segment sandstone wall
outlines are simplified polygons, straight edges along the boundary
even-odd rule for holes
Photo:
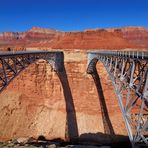
[[[28,47],[43,48],[49,48],[58,49],[56,48],[65,49],[65,48],[72,49],[114,49],[133,48],[140,49],[144,48],[148,49],[148,28],[141,27],[137,27],[115,28],[108,28],[103,29],[103,28],[84,30],[86,31],[69,32],[57,31],[59,30],[45,28],[33,27],[33,28],[25,32],[6,32],[0,33],[0,48],[8,48],[6,47],[17,48],[23,47],[28,48]]]
[[[41,60],[31,65],[26,69],[12,81],[9,85],[0,95],[0,140],[6,140],[19,137],[32,137],[37,138],[42,135],[47,139],[53,139],[60,138],[64,140],[79,138],[79,139],[87,141],[96,141],[101,143],[124,138],[127,134],[117,100],[116,100],[112,85],[108,78],[105,70],[101,64],[97,64],[97,68],[100,76],[104,95],[106,101],[109,117],[109,121],[111,124],[110,128],[112,132],[108,133],[105,130],[103,122],[105,120],[102,116],[102,113],[99,100],[99,96],[94,82],[91,76],[86,73],[87,59],[86,52],[77,50],[64,50],[65,60],[65,71],[62,73],[56,74],[58,73],[53,72],[49,64],[45,61]],[[111,133],[111,137],[107,135]]]

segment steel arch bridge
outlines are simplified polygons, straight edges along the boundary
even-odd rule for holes
[[[133,147],[146,146],[144,145],[148,146],[148,52],[141,52],[121,51],[123,52],[115,51],[96,51],[92,52],[88,52],[88,60],[87,73],[92,75],[95,73],[96,69],[96,65],[98,61],[102,62],[106,69],[109,75],[115,90],[116,94],[123,116],[124,120],[132,146]]]
[[[133,147],[137,146],[137,144],[144,144],[148,145],[148,137],[147,139],[148,131],[148,52],[129,52],[123,51],[125,52],[111,51],[100,51],[94,52],[88,52],[88,62],[87,73],[93,74],[96,69],[96,65],[98,61],[102,62],[106,68],[107,72],[108,72],[113,84],[119,103],[124,119],[127,129],[129,137]],[[49,62],[52,67],[54,71],[59,72],[63,71],[64,63],[64,57],[63,52],[55,51],[56,52],[42,51],[20,51],[18,52],[0,52],[0,92],[9,84],[11,80],[17,76],[21,71],[31,64],[40,59],[44,59]]]
[[[9,52],[0,52],[0,93],[11,81],[12,80],[23,70],[31,64],[40,59],[44,59],[45,60],[50,64],[54,71],[58,72],[63,70],[64,57],[63,52],[59,51],[52,52],[46,51],[42,51],[36,50],[38,51],[27,51]]]

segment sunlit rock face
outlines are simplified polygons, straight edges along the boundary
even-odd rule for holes
[[[130,41],[130,43],[131,43],[143,48],[148,48],[148,28],[140,27],[128,27],[130,28],[126,28],[122,29],[123,35],[126,39]]]
[[[39,136],[44,135],[45,137],[53,139],[59,136],[63,139],[65,136],[65,119],[66,121],[65,114],[65,106],[64,99],[60,83],[56,73],[52,72],[50,65],[44,61],[40,61],[31,65],[16,78],[7,88],[7,89],[2,92],[0,97],[1,103],[0,109],[1,111],[0,115],[1,119],[0,124],[0,132],[1,130],[0,137],[3,139],[7,139],[15,137],[29,136],[37,138]]]
[[[122,34],[123,38],[129,41],[129,43],[130,43],[136,47],[143,48],[148,48],[148,28],[141,27],[137,27],[129,26],[131,27],[121,28],[117,28],[107,29],[108,32],[122,32]]]
[[[0,33],[0,49],[11,47],[12,48],[16,50],[21,50],[19,49],[23,47],[25,49],[30,47],[31,48],[47,48],[58,49],[56,48],[65,49],[101,49],[114,49],[133,48],[137,48],[135,49],[142,48],[147,48],[148,50],[148,28],[140,27],[133,27],[119,28],[97,29],[89,29],[81,32],[79,31],[67,32],[57,31],[59,30],[45,28],[33,27],[33,28],[25,32],[6,32]]]
[[[59,32],[59,31],[52,29],[48,29],[36,27],[34,27],[29,30],[25,32],[1,32],[0,35],[0,39],[3,40],[14,40],[12,41],[24,39],[28,40],[31,39],[33,40],[38,39],[42,39],[40,40],[45,39],[47,39],[51,37],[49,36],[54,36],[55,34]]]
[[[96,30],[87,30],[83,32],[70,32],[66,33],[58,40],[53,43],[52,47],[55,48],[68,48],[87,49],[106,48],[113,49],[118,48],[120,49],[126,47],[132,47],[132,44],[128,43],[128,41],[127,40],[123,38],[123,36],[122,32],[108,32],[107,30],[103,29],[98,29]]]
[[[54,29],[50,29],[35,27],[34,27],[29,30],[25,32],[4,32],[0,33],[0,48],[1,50],[6,49],[9,47],[13,48],[13,50],[24,50],[28,44],[31,47],[35,45],[39,45],[37,44],[41,42],[43,43],[45,42],[49,43],[60,35],[62,35],[62,32],[58,31]]]
[[[109,121],[112,126],[108,126],[111,132],[107,133],[105,130],[104,120],[107,120],[102,115],[103,110],[101,110],[100,101],[101,97],[98,93],[92,76],[86,73],[87,63],[87,55],[86,51],[80,50],[72,50],[64,49],[65,67],[62,73],[55,73],[46,61],[41,60],[31,65],[17,76],[7,87],[4,91],[0,93],[0,141],[4,141],[10,139],[20,137],[31,137],[38,138],[39,136],[43,136],[47,139],[55,139],[59,138],[65,140],[70,140],[79,138],[79,140],[90,142],[95,142],[102,143],[111,142],[112,140],[119,141],[119,139],[123,139],[127,134],[119,107],[112,85],[102,64],[98,62],[97,67],[101,82],[109,117]],[[106,125],[109,125],[108,120]]]

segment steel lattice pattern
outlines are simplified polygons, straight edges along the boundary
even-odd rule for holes
[[[148,145],[148,137],[147,139],[148,133],[148,52],[128,52],[106,51],[101,51],[97,52],[88,52],[88,62],[87,73],[92,74],[94,73],[96,66],[97,61],[101,61],[104,65],[112,81],[117,97],[124,119],[128,132],[130,141],[131,141],[133,147],[137,146],[137,144],[144,144]],[[9,83],[16,76],[24,69],[32,63],[39,59],[43,59],[47,60],[54,70],[58,72],[63,70],[64,57],[63,52],[59,52],[37,51],[30,51],[28,52],[4,52],[0,53],[0,91],[2,91]]]
[[[47,60],[52,67],[55,71],[59,71],[62,70],[63,58],[63,52],[57,52],[39,51],[38,51],[20,52],[22,51],[18,52],[1,52],[0,55],[0,91],[2,91],[9,83],[12,79],[16,76],[24,69],[28,66],[33,63],[37,60],[42,59]]]
[[[97,61],[99,61],[103,63],[112,81],[116,94],[124,119],[128,132],[129,138],[131,142],[133,147],[138,146],[144,145],[148,145],[148,91],[148,53],[146,52],[128,52],[106,51],[101,51],[99,52],[89,52],[88,55],[88,64],[87,73],[92,74],[93,74],[94,70],[95,70]]]

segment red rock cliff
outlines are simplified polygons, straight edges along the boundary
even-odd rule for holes
[[[36,44],[41,41],[42,42],[48,41],[48,42],[54,39],[59,35],[63,33],[61,32],[60,32],[54,29],[48,29],[36,27],[34,27],[28,31],[24,32],[6,32],[0,33],[0,46],[1,48],[6,47],[4,48],[10,47],[17,48],[21,47],[25,47],[31,43],[32,44]]]
[[[83,49],[90,49],[103,48],[111,49],[120,48],[118,49],[132,47],[132,44],[128,43],[128,41],[127,40],[123,38],[123,36],[122,32],[115,32],[117,31],[111,32],[106,31],[108,30],[102,29],[99,29],[95,30],[87,30],[83,32],[69,32],[64,34],[64,36],[63,36],[57,40],[52,44],[52,48],[60,48]]]
[[[127,39],[128,41],[129,39],[129,42],[136,45],[140,47],[147,48],[148,48],[148,28],[140,27],[127,27],[129,28],[124,28],[122,29],[123,35],[123,37]]]
[[[18,32],[14,33],[12,32],[0,33],[0,47],[9,46],[14,48],[15,47],[33,47],[38,48],[36,47],[43,48],[61,48],[63,49],[68,48],[74,49],[72,48],[79,49],[95,49],[99,48],[112,49],[133,48],[148,48],[148,29],[143,27],[137,27],[117,28],[105,29],[87,30],[83,32],[62,32],[52,29],[47,29],[35,27],[34,26],[31,30],[24,32],[20,33]]]
[[[50,65],[44,61],[40,61],[36,63],[31,65],[24,71],[15,79],[10,84],[0,95],[1,104],[0,105],[0,140],[7,140],[12,138],[21,137],[32,137],[37,138],[42,135],[47,139],[53,139],[60,138],[66,140],[69,132],[71,138],[76,138],[77,136],[82,140],[93,142],[104,143],[111,142],[113,139],[118,141],[122,138],[122,141],[127,134],[126,131],[119,106],[114,93],[113,88],[109,80],[105,70],[101,64],[96,65],[98,68],[106,103],[108,109],[109,119],[112,126],[109,126],[111,136],[108,135],[105,130],[104,119],[100,105],[100,97],[97,92],[95,84],[91,76],[86,73],[87,61],[87,53],[80,50],[65,50],[65,71],[59,75],[52,71]]]
[[[138,47],[148,48],[148,28],[140,27],[128,27],[124,28],[119,28],[105,29],[110,32],[114,32],[117,31],[122,32],[123,35],[123,39],[124,38],[130,42],[128,43],[130,43]]]

